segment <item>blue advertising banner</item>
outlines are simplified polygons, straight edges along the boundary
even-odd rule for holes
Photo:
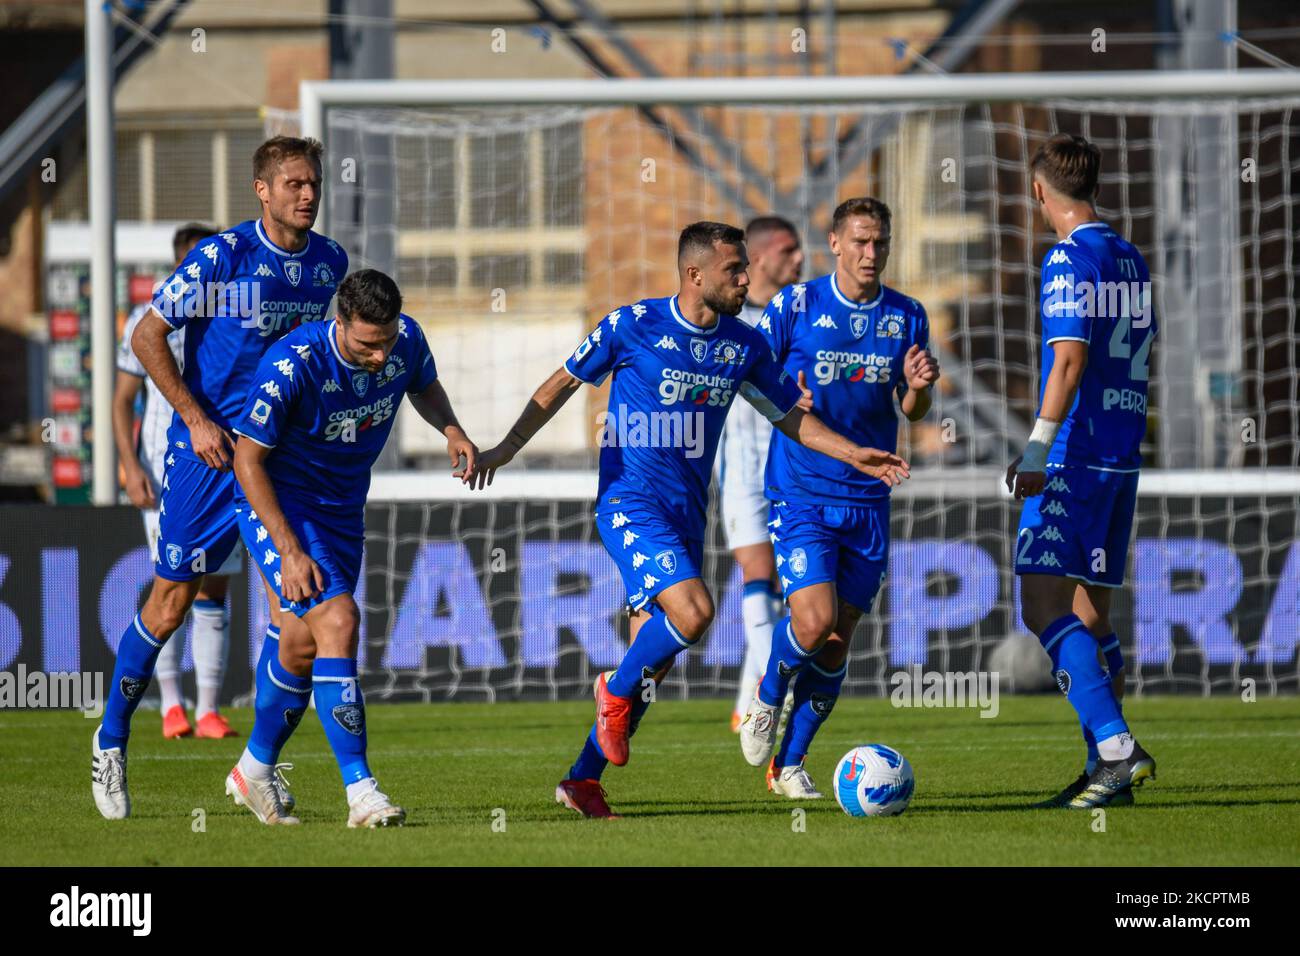
[[[585,696],[599,670],[616,666],[626,642],[623,587],[595,532],[587,503],[522,501],[376,503],[368,506],[365,569],[357,597],[363,611],[361,657],[366,693],[374,699],[493,699]],[[1293,501],[1256,498],[1141,498],[1125,588],[1116,593],[1111,617],[1142,692],[1238,691],[1244,678],[1255,679],[1262,694],[1297,690],[1296,650],[1300,626],[1300,558]],[[911,500],[896,508],[887,579],[873,612],[865,616],[855,637],[848,685],[852,693],[888,693],[890,676],[902,669],[990,670],[989,654],[1011,634],[1024,631],[1018,612],[1018,583],[1009,570],[1015,521],[1013,505],[996,499]],[[139,513],[130,508],[23,506],[0,507],[0,671],[111,671],[115,644],[146,595],[153,570]],[[732,693],[744,651],[739,574],[714,522],[703,568],[719,609],[715,624],[699,645],[680,660],[664,690],[673,695]],[[259,576],[247,577],[248,561],[230,588],[231,647],[224,699],[247,697],[268,614]]]

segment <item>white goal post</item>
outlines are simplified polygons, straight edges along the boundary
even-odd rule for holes
[[[1265,692],[1295,691],[1300,604],[1300,376],[1292,167],[1300,158],[1300,73],[1277,70],[551,81],[338,81],[302,83],[300,131],[326,143],[326,194],[318,229],[345,243],[354,264],[392,269],[432,344],[440,373],[471,435],[485,446],[499,440],[531,391],[609,309],[672,291],[667,251],[686,222],[778,212],[799,226],[814,276],[830,269],[823,238],[832,206],[847,195],[876,194],[894,208],[895,248],[885,280],[926,304],[945,377],[929,418],[899,434],[915,477],[895,494],[890,578],[858,633],[847,686],[859,693],[882,693],[898,668],[1013,670],[1023,634],[1011,561],[1017,507],[1000,484],[1008,456],[1023,444],[1036,405],[1038,376],[1037,269],[1048,243],[1028,194],[1026,164],[1038,141],[1060,130],[1084,133],[1103,149],[1101,214],[1140,247],[1152,270],[1159,321],[1144,468],[1127,587],[1114,612],[1138,691],[1227,691],[1255,678]],[[428,429],[408,415],[395,432],[407,460],[426,467],[378,473],[371,487],[364,597],[368,625],[364,661],[382,694],[430,699],[581,695],[619,653],[619,582],[589,523],[595,488],[594,416],[603,406],[603,392],[573,402],[486,493],[468,493],[426,468],[446,469]],[[704,568],[720,607],[712,633],[672,673],[670,693],[727,693],[733,687],[742,644],[736,571],[715,527]]]

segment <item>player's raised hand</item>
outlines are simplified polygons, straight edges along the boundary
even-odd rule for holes
[[[909,349],[904,358],[903,364],[905,379],[908,387],[914,390],[919,390],[927,387],[939,379],[939,363],[928,349],[922,349],[918,344],[913,344]]]
[[[806,382],[806,375],[804,371],[800,370],[797,377],[797,382],[802,394],[796,405],[805,412],[812,412],[814,407],[813,402],[813,395]]]
[[[323,592],[325,583],[322,571],[306,552],[300,549],[281,556],[281,591],[285,601],[296,602],[307,601]]]
[[[230,434],[206,417],[190,426],[191,446],[194,453],[208,466],[221,471],[229,470],[233,459],[234,442]]]
[[[125,489],[131,504],[140,509],[150,509],[156,507],[152,486],[147,474],[136,460],[123,461],[125,473]]]
[[[891,486],[900,485],[904,479],[910,478],[910,466],[905,460],[895,454],[868,447],[858,447],[849,461],[857,470],[876,478]]]

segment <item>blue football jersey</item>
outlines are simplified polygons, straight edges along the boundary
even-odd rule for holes
[[[1039,395],[1040,405],[1054,361],[1053,342],[1068,340],[1088,342],[1088,358],[1075,401],[1060,428],[1047,460],[1052,464],[1093,466],[1125,470],[1140,468],[1140,444],[1145,433],[1150,353],[1157,332],[1148,267],[1137,249],[1102,222],[1083,223],[1050,249],[1043,260],[1040,311],[1042,319],[1042,369]]]
[[[372,373],[341,358],[335,335],[337,320],[302,325],[269,347],[260,364],[234,430],[243,437],[275,450],[266,458],[266,468],[279,498],[309,509],[354,513],[364,508],[372,467],[387,440],[404,393],[422,393],[437,378],[436,367],[423,332],[414,320],[403,314],[397,341],[380,373]],[[241,488],[236,491],[236,503],[247,501]]]
[[[245,403],[255,370],[269,345],[302,323],[324,319],[338,284],[346,273],[349,259],[338,243],[312,232],[304,248],[292,254],[269,241],[259,220],[250,220],[199,242],[153,297],[153,306],[171,327],[186,329],[183,379],[208,417],[221,428],[229,428]],[[169,448],[192,457],[188,428],[177,414],[169,431]]]
[[[833,274],[783,288],[769,303],[757,328],[769,341],[777,359],[792,377],[803,371],[813,396],[813,413],[834,430],[860,445],[892,452],[897,448],[898,419],[895,395],[903,395],[907,388],[903,373],[903,359],[913,343],[926,349],[930,337],[926,312],[918,302],[882,284],[877,297],[865,304],[848,299],[838,288]],[[768,455],[766,481],[768,498],[821,504],[850,505],[871,499],[888,499],[891,486],[848,465],[802,446],[782,434],[774,434]]]
[[[708,489],[714,461],[727,411],[740,391],[771,420],[779,420],[796,405],[801,395],[795,382],[777,365],[764,339],[736,316],[721,315],[713,328],[703,329],[688,322],[680,313],[676,297],[649,299],[616,309],[605,316],[564,365],[573,377],[595,385],[614,373],[602,426],[597,514],[623,495],[655,499],[685,538],[700,539],[704,536]]]

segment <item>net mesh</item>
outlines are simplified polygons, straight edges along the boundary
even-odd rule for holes
[[[800,227],[811,277],[833,268],[825,238],[833,205],[850,195],[876,195],[895,212],[887,283],[924,303],[944,373],[931,414],[900,434],[900,451],[927,480],[894,498],[890,572],[875,609],[859,627],[847,685],[857,692],[884,692],[899,669],[1026,671],[1011,553],[1018,506],[997,492],[996,477],[1022,446],[1035,414],[1039,368],[1037,272],[1052,238],[1039,221],[1026,172],[1037,144],[1056,131],[1081,132],[1104,152],[1099,212],[1142,251],[1151,270],[1162,333],[1154,354],[1144,462],[1153,481],[1140,501],[1126,589],[1116,595],[1113,615],[1140,690],[1223,690],[1250,676],[1270,690],[1294,689],[1299,560],[1293,553],[1296,488],[1242,493],[1223,469],[1294,469],[1300,462],[1295,283],[1293,99],[1036,101],[1010,103],[856,105],[849,107],[728,106],[331,108],[326,115],[328,229],[361,264],[392,270],[432,344],[442,379],[471,435],[485,448],[505,433],[532,392],[602,315],[614,307],[674,291],[676,235],[690,221],[781,213]],[[621,585],[590,524],[590,501],[556,499],[552,492],[555,469],[595,469],[597,420],[607,389],[587,389],[567,406],[511,466],[521,474],[515,500],[431,499],[372,504],[367,541],[367,666],[386,694],[426,696],[577,695],[621,654]],[[680,694],[729,692],[743,651],[737,571],[714,522],[704,567],[720,610],[709,636],[680,661],[666,688]],[[405,408],[397,434],[406,466],[442,465],[439,437]],[[1200,469],[1207,479],[1189,493],[1160,491],[1163,468]]]

